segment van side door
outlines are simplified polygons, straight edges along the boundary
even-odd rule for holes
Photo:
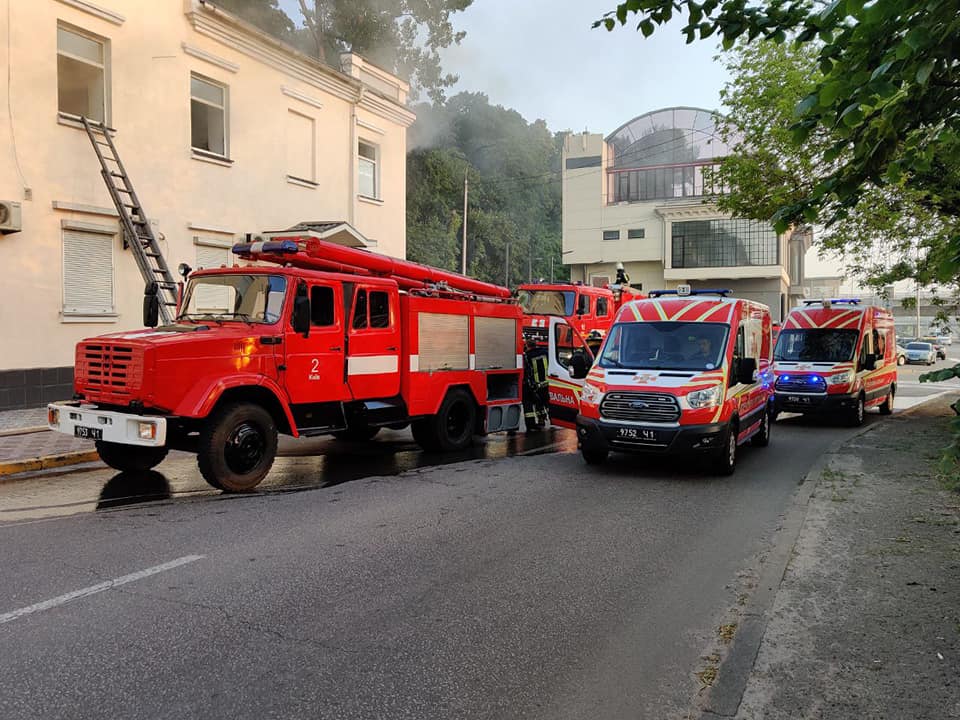
[[[580,398],[585,378],[574,378],[572,372],[574,355],[580,354],[588,367],[593,363],[593,359],[581,335],[576,329],[561,318],[551,317],[549,321],[548,354],[549,411],[551,424],[574,429],[580,408]]]

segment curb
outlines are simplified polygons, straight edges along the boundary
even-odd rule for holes
[[[26,434],[32,434],[51,430],[46,424],[41,426],[34,426],[10,429],[8,430],[0,430],[0,437],[16,436]]]
[[[823,472],[831,456],[837,454],[844,445],[878,428],[889,418],[911,414],[925,404],[941,397],[945,392],[872,424],[860,428],[852,434],[830,445],[815,462],[805,476],[789,504],[781,528],[782,537],[772,549],[759,578],[756,589],[739,616],[739,629],[733,639],[728,653],[718,668],[717,680],[709,689],[699,705],[700,720],[716,720],[720,718],[733,718],[737,713],[770,619],[769,613],[785,574],[797,540],[804,524],[810,499],[819,485]]]
[[[77,451],[20,460],[0,461],[0,484],[18,479],[9,476],[23,473],[50,469],[96,461],[100,459],[95,449],[87,451]]]

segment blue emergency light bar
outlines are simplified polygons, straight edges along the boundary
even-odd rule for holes
[[[648,294],[650,298],[658,298],[664,296],[672,296],[685,297],[697,295],[717,295],[722,297],[726,297],[733,292],[729,289],[692,289],[687,292],[682,293],[677,290],[651,290]]]
[[[237,255],[244,256],[254,254],[284,254],[297,253],[299,248],[296,242],[292,240],[284,240],[280,241],[262,241],[251,243],[238,243],[233,246],[232,252]]]
[[[821,299],[804,299],[803,304],[807,306],[827,303],[832,304],[841,304],[858,305],[862,302],[860,298],[825,298]]]

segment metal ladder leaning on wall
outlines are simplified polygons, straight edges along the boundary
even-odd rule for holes
[[[102,176],[119,215],[127,243],[132,247],[136,262],[146,283],[157,282],[160,302],[160,318],[165,325],[173,322],[178,296],[178,286],[164,258],[150,224],[111,139],[109,129],[102,124],[89,121],[86,117],[80,117],[100,163]],[[107,148],[109,153],[100,149]]]

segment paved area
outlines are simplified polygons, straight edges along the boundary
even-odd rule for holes
[[[0,432],[9,431],[42,426],[45,427],[47,423],[47,418],[46,407],[26,409],[0,411]]]

